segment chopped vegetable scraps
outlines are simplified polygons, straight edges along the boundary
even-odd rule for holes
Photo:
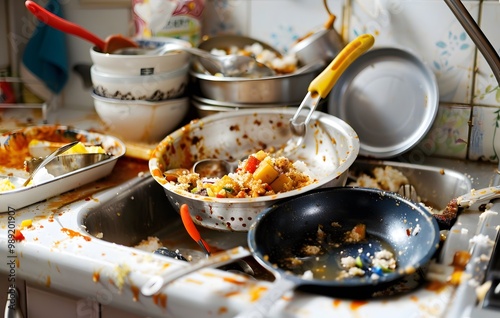
[[[271,157],[266,151],[261,150],[240,161],[236,172],[225,175],[221,178],[202,178],[196,173],[192,173],[186,172],[178,177],[177,180],[166,180],[180,189],[196,194],[210,197],[223,198],[245,198],[271,195],[300,188],[310,184],[316,180],[309,177],[309,173],[305,164],[300,161],[293,162],[289,159],[284,157]]]
[[[21,231],[18,229],[16,229],[13,236],[14,240],[20,242],[18,241],[22,241],[26,239],[25,238]]]

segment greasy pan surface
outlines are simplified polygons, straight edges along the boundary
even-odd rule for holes
[[[413,273],[418,269],[426,265],[437,249],[439,242],[439,229],[436,222],[426,209],[401,197],[394,193],[365,188],[337,187],[315,190],[267,209],[260,214],[256,222],[249,231],[248,242],[253,254],[262,265],[280,277],[294,281],[296,286],[316,292],[355,298],[366,297],[374,291]],[[377,279],[373,279],[369,276],[336,279],[341,268],[340,258],[357,253],[361,247],[364,253],[373,253],[383,248],[390,250],[394,253],[397,263],[395,271],[384,274]],[[317,236],[318,226],[322,226],[323,231],[327,234],[320,244],[328,260],[320,264],[309,262],[292,274],[283,267],[290,262],[286,259],[300,255],[299,249],[306,244],[318,244]],[[366,225],[366,240],[356,243],[343,242],[344,234],[360,223]],[[315,272],[313,279],[301,278],[305,269]],[[318,269],[322,270],[323,279],[314,271]],[[340,246],[332,247],[335,243],[340,243]]]

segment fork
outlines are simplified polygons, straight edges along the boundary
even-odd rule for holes
[[[404,197],[410,200],[418,203],[419,201],[418,195],[416,190],[414,186],[411,184],[405,184],[401,185],[398,191],[399,194]]]

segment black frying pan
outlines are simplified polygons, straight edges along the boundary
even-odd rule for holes
[[[248,243],[251,251],[256,260],[277,277],[272,289],[248,312],[244,312],[239,317],[252,317],[265,316],[271,306],[287,291],[297,287],[303,290],[339,297],[358,298],[371,297],[375,291],[393,284],[426,265],[437,250],[440,237],[438,224],[434,218],[425,208],[394,193],[375,189],[344,187],[315,190],[267,209],[260,214],[248,233]],[[376,252],[381,249],[391,250],[395,255],[397,266],[393,272],[384,273],[375,280],[370,274],[360,277],[337,279],[341,269],[340,258],[348,255],[355,256],[359,249],[363,249],[363,254]],[[346,243],[344,237],[357,223],[366,225],[366,239],[357,243]],[[315,257],[311,258],[303,255],[302,246],[315,244],[321,247],[323,254],[318,265]],[[312,270],[315,278],[307,279],[301,275],[307,270]],[[325,236],[318,240],[318,226],[321,226]],[[299,267],[294,261],[297,257],[303,262]]]

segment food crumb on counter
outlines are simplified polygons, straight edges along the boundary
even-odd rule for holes
[[[120,264],[115,267],[115,274],[116,278],[115,283],[116,287],[120,290],[122,289],[125,283],[125,280],[131,271],[130,267],[126,264]]]
[[[163,246],[158,237],[156,237],[150,236],[140,242],[135,246],[134,247],[141,250],[149,252],[153,252],[159,248]]]

